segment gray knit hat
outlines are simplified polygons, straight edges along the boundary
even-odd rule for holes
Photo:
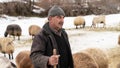
[[[50,9],[48,13],[48,17],[51,16],[60,16],[61,15],[65,16],[65,14],[62,8],[59,7],[55,5],[56,6],[54,6]]]

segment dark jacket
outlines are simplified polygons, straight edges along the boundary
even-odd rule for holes
[[[35,67],[36,68],[54,68],[51,66],[47,65],[49,57],[52,55],[53,55],[53,50],[54,48],[57,49],[57,54],[59,54],[57,44],[55,39],[49,27],[49,23],[46,23],[43,27],[40,33],[38,35],[37,34],[33,40],[31,51],[30,57]],[[69,59],[70,65],[70,67],[68,68],[73,68],[73,60],[71,51],[70,46],[68,39],[68,37],[64,29],[62,29],[62,33],[67,43],[69,52],[70,52],[69,55],[70,61]]]

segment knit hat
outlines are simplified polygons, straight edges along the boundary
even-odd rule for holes
[[[55,5],[56,6],[54,6],[50,9],[48,13],[48,17],[51,16],[58,16],[62,15],[65,16],[65,14],[63,10],[64,9],[62,9],[59,7]]]

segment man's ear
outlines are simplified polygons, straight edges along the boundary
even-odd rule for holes
[[[52,17],[50,16],[49,15],[48,20],[51,20]]]

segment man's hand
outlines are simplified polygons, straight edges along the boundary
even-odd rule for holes
[[[60,55],[52,55],[49,59],[48,64],[53,66],[58,64]]]

